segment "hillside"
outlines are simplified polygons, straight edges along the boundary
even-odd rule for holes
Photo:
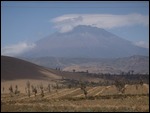
[[[30,58],[21,58],[31,62],[32,62],[36,64],[50,68],[60,68],[65,71],[71,71],[74,69],[77,71],[84,71],[84,73],[87,69],[90,73],[114,73],[119,74],[122,72],[126,72],[126,73],[131,70],[134,70],[134,73],[140,73],[142,74],[149,73],[149,57],[145,56],[137,55],[135,55],[133,56],[121,58],[114,58],[110,59],[106,58],[72,58],[54,57],[48,57]]]
[[[62,79],[63,78],[71,80],[75,80],[92,81],[97,81],[97,78],[95,78],[88,76],[83,76],[86,74],[69,72],[64,72],[62,71],[49,68],[47,68],[31,63],[27,61],[26,61],[16,58],[4,56],[1,56],[1,80],[15,80],[22,79],[20,80],[31,79],[38,80],[43,81],[41,80],[52,81],[61,81]]]
[[[1,56],[1,80],[7,80],[24,79],[38,79],[42,80],[43,79],[56,79],[60,78],[60,76],[55,74],[50,71],[52,70],[49,70],[40,66],[34,64],[23,60],[11,57],[3,56]]]
[[[119,74],[123,72],[128,73],[128,72],[133,70],[134,72],[134,74],[141,73],[139,74],[144,74],[149,73],[149,57],[143,56],[136,56],[138,55],[129,57],[121,58],[111,59],[105,60],[107,59],[103,60],[98,59],[100,60],[96,62],[85,63],[69,66],[66,67],[62,70],[68,71],[72,71],[74,69],[78,71],[84,71],[89,70],[89,72],[94,73],[109,73],[114,74],[112,73]]]

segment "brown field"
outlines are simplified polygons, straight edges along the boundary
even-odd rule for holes
[[[128,112],[149,112],[149,85],[145,84],[143,86],[139,86],[137,90],[135,85],[128,85],[124,94],[118,94],[118,92],[115,86],[103,86],[91,87],[87,87],[88,96],[86,99],[85,97],[82,90],[79,88],[64,88],[58,89],[56,92],[56,89],[51,89],[51,93],[46,90],[44,90],[44,97],[41,97],[41,95],[39,89],[36,98],[32,92],[30,99],[27,95],[24,90],[24,88],[26,84],[26,80],[21,80],[19,81],[20,85],[19,84],[18,89],[22,92],[18,95],[13,94],[13,97],[10,96],[8,88],[11,83],[14,87],[17,84],[16,81],[10,82],[11,81],[5,82],[1,82],[1,112],[14,111],[26,112],[25,111],[29,112],[35,111],[33,112],[40,111],[64,111],[62,112],[71,111],[76,112],[80,111],[89,112],[97,112],[95,111],[102,112],[121,112],[119,111]],[[45,88],[46,87],[48,83],[43,81],[33,80],[35,81],[31,81],[31,84],[37,85],[41,83],[41,81]],[[2,90],[3,85],[5,88],[4,93]]]

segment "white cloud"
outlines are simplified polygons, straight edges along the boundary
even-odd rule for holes
[[[133,43],[137,46],[145,48],[149,48],[149,42],[140,41]]]
[[[2,48],[2,54],[1,52],[2,55],[11,56],[15,56],[20,54],[35,47],[35,44],[34,43],[30,44],[25,43],[27,42],[21,42],[23,43],[19,43],[14,45],[7,46]]]
[[[129,26],[138,25],[138,24],[140,25],[149,26],[149,16],[145,16],[140,14],[136,14],[120,15],[104,14],[67,14],[69,15],[65,15],[57,17],[51,20],[55,25],[55,28],[57,28],[61,31],[59,32],[66,32],[72,30],[75,26],[82,25],[89,25],[101,28],[108,29],[119,27]]]

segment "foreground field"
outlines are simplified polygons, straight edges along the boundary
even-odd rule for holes
[[[24,93],[22,93],[18,95],[13,95],[13,97],[12,97],[7,93],[5,93],[1,94],[1,111],[5,112],[8,111],[45,111],[64,111],[62,112],[69,111],[78,111],[91,112],[96,111],[103,112],[117,112],[121,111],[130,112],[134,111],[135,112],[148,112],[149,110],[149,86],[145,87],[143,86],[139,86],[137,91],[134,85],[129,85],[127,89],[126,90],[125,94],[118,94],[117,90],[116,90],[115,86],[103,86],[91,87],[87,87],[88,96],[86,99],[85,97],[82,90],[79,88],[69,88],[71,89],[66,88],[60,89],[56,91],[54,88],[51,92],[44,91],[44,97],[41,97],[40,93],[39,91],[36,97],[32,94],[30,98]]]
[[[141,111],[148,112],[149,110],[149,101],[148,103],[149,97],[145,96],[141,96],[143,97],[136,97],[121,99],[104,99],[88,100],[90,99],[84,100],[85,99],[77,100],[61,100],[57,99],[53,100],[42,99],[36,100],[32,100],[24,102],[20,102],[10,101],[10,103],[4,104],[2,103],[1,107],[1,111],[92,111],[127,111]]]

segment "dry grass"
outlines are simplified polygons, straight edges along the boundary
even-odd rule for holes
[[[149,97],[144,96],[139,99],[137,97],[131,98],[126,98],[122,100],[123,99],[108,99],[84,100],[86,99],[78,100],[63,100],[58,99],[52,100],[41,100],[43,99],[36,100],[32,100],[24,101],[13,103],[13,102],[8,104],[4,103],[1,105],[2,109],[1,111],[64,111],[92,111],[118,111],[116,112],[123,111],[125,112],[130,111],[137,111],[135,112],[143,111],[148,112],[149,110]]]
[[[25,112],[25,111],[29,112],[35,111],[33,112],[40,111],[51,111],[49,112],[57,111],[61,112],[62,111],[64,112],[69,111],[78,112],[76,111],[91,112],[141,112],[148,112],[149,110],[149,92],[147,88],[143,86],[139,86],[138,90],[135,89],[135,85],[129,85],[124,95],[119,96],[117,91],[115,87],[113,86],[105,86],[91,87],[87,87],[88,94],[88,98],[86,100],[85,98],[82,91],[78,88],[64,89],[60,89],[56,92],[55,90],[52,90],[51,93],[45,92],[45,97],[41,97],[40,93],[39,92],[35,98],[33,94],[32,95],[29,99],[26,94],[23,93],[17,96],[15,94],[14,97],[10,97],[10,95],[6,93],[1,94],[1,111],[6,111],[4,112],[11,111],[21,111]],[[101,91],[100,95],[94,95],[99,93]],[[40,81],[35,81],[36,84]],[[23,84],[23,81],[19,81],[22,82]],[[149,88],[149,87],[150,86],[146,87]]]

